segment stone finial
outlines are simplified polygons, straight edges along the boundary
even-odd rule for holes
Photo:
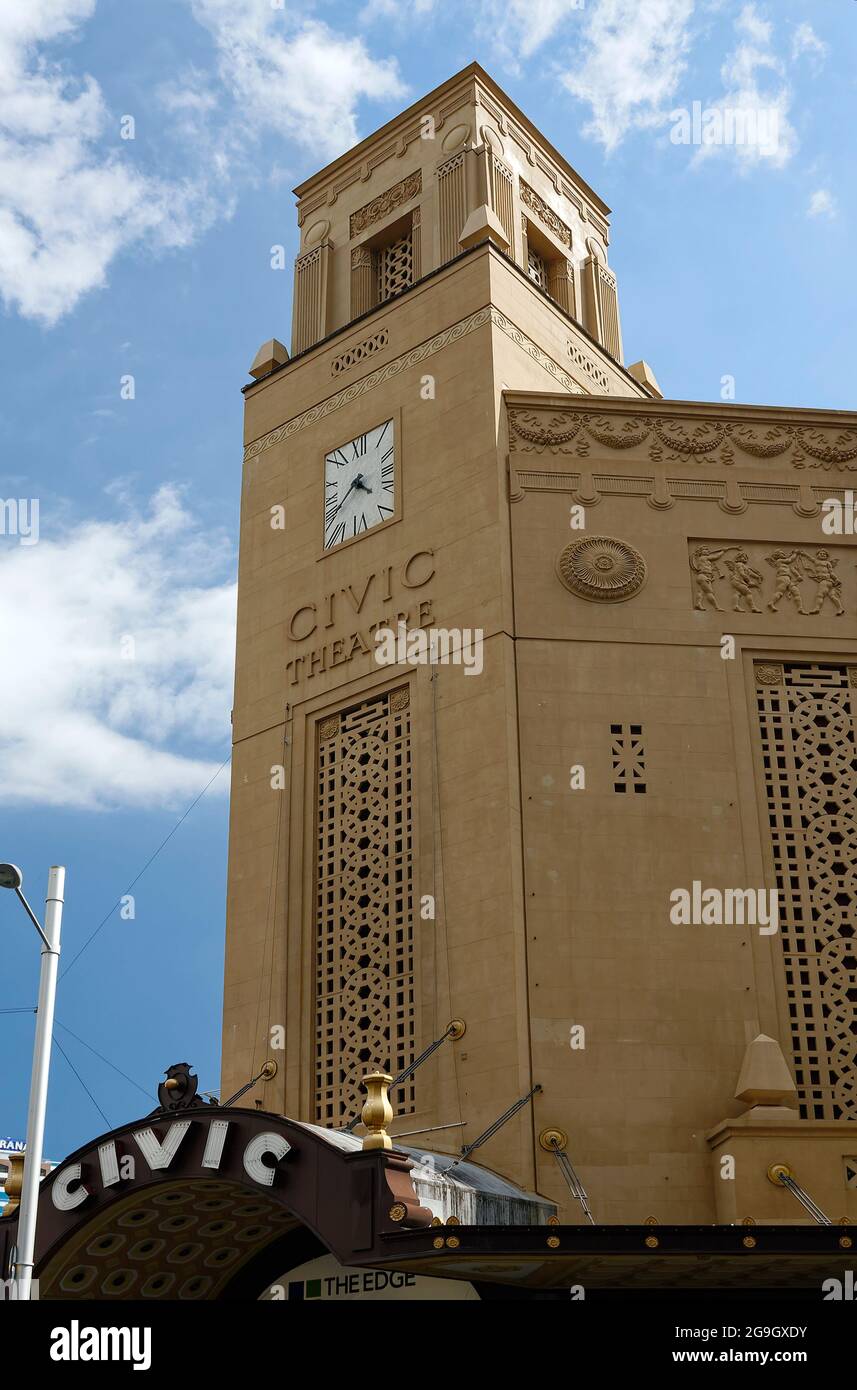
[[[487,239],[499,246],[501,250],[508,253],[510,246],[508,237],[498,217],[487,204],[483,204],[472,212],[468,218],[459,238],[459,244],[462,249],[467,249]]]
[[[747,1045],[735,1093],[736,1098],[751,1106],[786,1106],[793,1107],[797,1105],[797,1089],[779,1044],[775,1039],[761,1033]]]
[[[249,374],[255,378],[260,379],[289,360],[289,353],[283,344],[274,338],[263,343],[260,347],[249,370]]]
[[[658,399],[663,399],[663,395],[657,382],[654,372],[646,361],[642,359],[626,368],[628,373]]]
[[[388,1150],[393,1148],[392,1140],[386,1131],[393,1118],[393,1110],[388,1097],[388,1089],[394,1079],[391,1075],[381,1072],[367,1074],[363,1079],[362,1084],[368,1094],[362,1109],[361,1119],[367,1131],[362,1142],[363,1150]]]

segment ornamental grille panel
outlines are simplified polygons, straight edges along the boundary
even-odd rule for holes
[[[543,289],[547,289],[547,274],[544,258],[528,246],[528,275],[533,282]]]
[[[387,328],[380,330],[370,337],[356,344],[332,360],[331,369],[333,375],[339,374],[362,362],[367,358],[388,345],[389,337]]]
[[[857,668],[825,664],[757,662],[755,672],[763,770],[779,908],[793,1055],[802,1117],[824,1119],[857,1118],[857,970],[855,931],[857,920]]]
[[[378,249],[378,294],[379,302],[384,302],[409,287],[414,281],[413,235],[410,229],[407,234],[396,241]]]
[[[642,726],[638,724],[611,724],[611,753],[614,793],[624,793],[645,794],[647,790]]]
[[[315,1111],[319,1123],[335,1126],[356,1116],[363,1102],[358,1082],[365,1072],[381,1070],[397,1075],[415,1056],[412,779],[409,690],[402,687],[321,720],[318,726],[316,832],[315,1034],[316,1066]],[[412,1079],[394,1095],[397,1113],[412,1113],[416,1104]]]

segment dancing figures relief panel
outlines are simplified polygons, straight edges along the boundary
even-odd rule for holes
[[[806,546],[690,541],[689,557],[694,607],[700,611],[751,613],[790,611],[802,616],[820,615],[841,617],[857,612],[855,593],[855,551],[846,547]]]

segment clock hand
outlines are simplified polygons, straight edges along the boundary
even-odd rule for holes
[[[352,489],[357,483],[357,478],[354,478],[350,484],[345,494],[337,506],[331,514],[328,520],[328,527],[336,515],[347,499]],[[357,475],[357,477],[361,477],[363,475]]]

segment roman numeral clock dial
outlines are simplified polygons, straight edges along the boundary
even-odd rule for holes
[[[395,449],[393,420],[388,420],[327,454],[325,458],[324,549],[329,550],[370,530],[393,517],[395,513]]]

